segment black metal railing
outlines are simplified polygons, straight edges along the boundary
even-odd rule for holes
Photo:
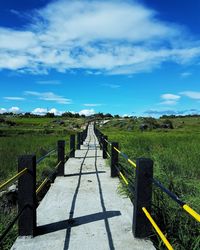
[[[0,244],[4,239],[12,228],[14,224],[18,221],[18,232],[19,236],[23,236],[28,235],[35,236],[37,233],[37,216],[36,209],[38,204],[37,200],[37,196],[44,190],[46,186],[52,183],[56,175],[60,176],[64,176],[64,166],[66,161],[70,158],[75,156],[75,152],[76,148],[80,148],[82,143],[86,138],[87,136],[88,124],[85,129],[77,135],[77,144],[76,141],[76,135],[70,135],[70,151],[65,154],[65,141],[60,139],[57,143],[57,148],[52,149],[43,156],[36,160],[36,155],[25,155],[19,156],[18,161],[18,173],[0,185],[0,190],[5,189],[9,185],[18,180],[18,212],[14,219],[11,221],[4,231],[0,236]],[[42,181],[40,185],[36,188],[36,177],[37,165],[52,154],[55,154],[57,151],[57,162],[53,172]]]
[[[199,222],[200,222],[200,215],[190,207],[187,203],[183,201],[175,194],[166,188],[160,181],[153,177],[153,160],[146,158],[137,158],[136,163],[130,159],[127,155],[120,150],[118,142],[110,142],[107,136],[103,134],[100,130],[95,127],[95,133],[99,141],[100,147],[103,151],[104,158],[110,158],[111,177],[119,176],[131,194],[131,199],[133,202],[134,207],[133,220],[133,233],[135,237],[143,238],[149,236],[151,233],[150,223],[154,228],[168,249],[173,249],[171,245],[168,241],[163,233],[157,225],[153,219],[150,214],[152,203],[152,184],[159,188],[164,192],[187,212],[191,216]],[[120,156],[133,166],[135,171],[135,176],[134,180],[130,182],[129,177],[130,173],[119,162],[118,156]],[[111,148],[108,151],[108,146]],[[151,222],[147,223],[147,220]]]

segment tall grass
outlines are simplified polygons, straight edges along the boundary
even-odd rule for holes
[[[10,177],[16,172],[17,172],[17,165],[18,157],[19,155],[30,154],[36,154],[37,159],[38,158],[44,155],[50,150],[57,147],[57,140],[62,139],[63,139],[63,136],[54,135],[48,136],[50,135],[21,135],[23,136],[11,137],[1,137],[0,140],[0,182]],[[65,138],[69,141],[67,137]]]
[[[64,139],[66,142],[66,152],[70,151],[69,150],[69,136],[57,135],[50,135],[38,134],[40,135],[33,134],[35,135],[22,135],[7,137],[1,137],[0,140],[0,183],[2,183],[7,179],[8,179],[16,173],[17,173],[17,161],[19,155],[30,154],[36,154],[37,159],[46,154],[50,150],[57,147],[57,141],[60,139]],[[57,163],[57,155],[58,154],[54,153],[37,165],[37,180],[36,180],[38,187],[43,179],[52,173]],[[17,211],[17,208],[11,204],[5,199],[1,199],[0,204],[0,234],[4,231],[9,222],[13,219]],[[17,236],[17,227],[15,224],[13,228],[8,234],[0,248],[5,250],[10,248],[14,240]]]
[[[161,181],[165,186],[177,195],[194,209],[200,213],[200,181],[200,133],[168,132],[147,132],[143,133],[139,132],[129,132],[109,129],[105,129],[101,131],[108,135],[110,141],[118,141],[121,149],[125,153],[133,160],[135,160],[140,157],[145,157],[153,159],[154,163],[154,177]],[[186,249],[200,249],[200,230],[199,223],[192,218],[177,204],[161,191],[154,186],[153,199],[152,214],[158,224],[165,233],[175,249],[185,250]],[[120,158],[121,163],[129,172],[128,177],[130,181],[134,182],[134,169],[129,165],[124,160]],[[157,249],[166,249],[157,237],[155,242]]]

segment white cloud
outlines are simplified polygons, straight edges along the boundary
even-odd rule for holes
[[[58,80],[41,80],[36,82],[38,83],[36,84],[47,85],[59,85],[62,83]]]
[[[48,101],[52,101],[56,102],[60,104],[69,104],[71,103],[71,99],[68,99],[61,96],[57,95],[52,92],[46,92],[42,93],[34,91],[25,91],[26,96],[27,95],[36,96],[38,99]]]
[[[84,106],[89,107],[93,107],[102,106],[102,104],[83,104]]]
[[[178,110],[154,110],[152,109],[148,110],[142,113],[155,116],[168,115],[179,115],[194,114],[198,114],[199,112],[200,111],[196,109],[192,109]]]
[[[83,115],[88,116],[92,115],[96,113],[94,109],[86,109],[79,111],[79,115]]]
[[[60,115],[65,112],[61,111],[60,111],[55,108],[51,108],[49,111],[47,108],[35,108],[31,113],[38,115],[46,115],[48,113],[54,113],[54,115]]]
[[[64,112],[60,111],[59,111],[55,108],[53,108],[47,111],[50,113],[54,113],[54,115],[60,115]]]
[[[20,112],[20,108],[18,107],[12,107],[8,109],[9,112],[16,113],[16,114]]]
[[[158,104],[161,105],[159,104],[163,105],[176,105],[178,101],[181,97],[178,95],[167,93],[162,95],[161,94],[161,99],[165,100],[161,102]]]
[[[47,74],[49,69],[54,69],[60,72],[70,71],[78,69],[84,69],[89,72],[112,74],[131,74],[146,71],[150,71],[167,61],[172,61],[179,64],[183,64],[192,62],[200,57],[200,50],[199,41],[190,42],[190,44],[182,41],[186,41],[183,28],[173,24],[161,22],[158,18],[156,12],[134,1],[72,1],[61,0],[54,1],[45,7],[32,13],[31,25],[19,31],[0,27],[0,69],[18,70],[20,72],[29,72],[37,74]]]
[[[175,100],[168,100],[161,102],[158,104],[165,105],[176,105],[177,103],[177,101]]]
[[[6,110],[8,109],[3,108],[0,108],[0,114],[2,114],[8,111]]]
[[[19,97],[2,97],[6,100],[12,100],[17,101],[21,101],[25,100],[25,98]]]
[[[200,92],[194,91],[183,91],[185,92],[180,92],[180,94],[190,98],[193,99],[200,100]]]
[[[161,95],[161,98],[165,100],[175,100],[176,101],[180,99],[180,96],[172,94],[167,94],[169,93]]]
[[[38,115],[45,115],[47,113],[47,109],[45,108],[35,108],[31,113]]]

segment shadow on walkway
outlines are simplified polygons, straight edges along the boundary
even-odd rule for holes
[[[46,234],[57,231],[74,227],[79,226],[85,224],[91,223],[96,221],[103,220],[117,216],[119,216],[121,215],[120,211],[107,211],[105,212],[101,212],[83,216],[67,220],[65,220],[57,222],[40,226],[37,229],[37,235],[41,235]]]
[[[64,177],[66,177],[79,176],[80,174],[80,173],[74,173],[72,174],[65,174]],[[96,174],[96,170],[95,172],[87,172],[81,173],[82,176],[83,175],[87,175]],[[98,171],[98,174],[106,173],[106,171]]]

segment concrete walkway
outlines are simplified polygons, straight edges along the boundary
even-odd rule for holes
[[[46,195],[40,204],[37,210],[37,223],[39,227],[39,235],[33,238],[29,237],[19,237],[16,241],[11,249],[22,250],[48,250],[65,250],[69,249],[74,250],[100,250],[115,249],[124,250],[128,249],[143,250],[151,250],[155,249],[150,241],[135,239],[132,234],[132,221],[133,207],[129,199],[123,198],[117,193],[117,189],[119,182],[118,178],[110,178],[110,170],[102,156],[102,152],[99,148],[96,136],[94,134],[93,127],[89,126],[86,140],[80,150],[76,150],[75,158],[70,158],[65,165],[65,177],[57,177]]]

